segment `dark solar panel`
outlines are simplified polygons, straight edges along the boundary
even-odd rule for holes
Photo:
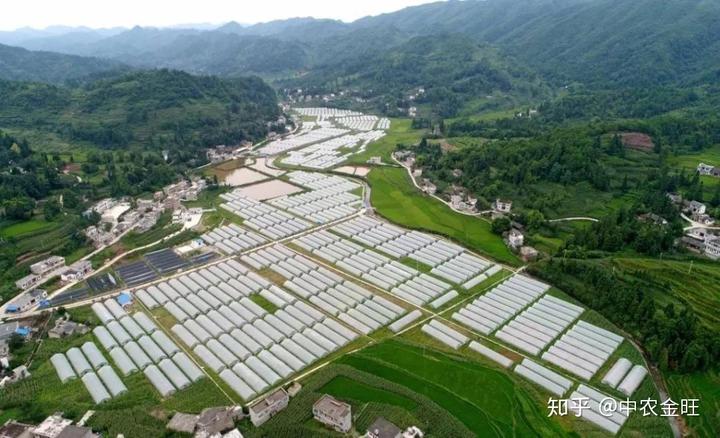
[[[150,268],[144,261],[140,261],[132,263],[116,268],[115,270],[126,285],[133,285],[143,283],[157,278],[158,277],[157,273]]]
[[[186,260],[178,255],[172,249],[164,249],[155,252],[149,253],[145,255],[145,260],[159,272],[162,274],[175,271],[191,264]]]

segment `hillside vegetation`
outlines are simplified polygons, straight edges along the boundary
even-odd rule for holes
[[[0,81],[0,115],[6,127],[23,132],[35,132],[59,137],[69,142],[78,142],[105,148],[140,146],[156,149],[183,149],[221,144],[234,144],[244,140],[255,140],[262,137],[267,131],[266,123],[275,120],[279,114],[274,91],[261,80],[253,77],[230,79],[195,76],[182,72],[165,70],[155,70],[134,73],[98,81],[79,87],[61,87],[42,84]]]

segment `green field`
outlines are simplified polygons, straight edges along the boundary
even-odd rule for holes
[[[720,267],[718,263],[706,260],[664,260],[641,258],[613,258],[611,264],[621,269],[635,280],[647,286],[649,290],[653,292],[653,296],[661,306],[670,303],[688,305],[692,307],[702,322],[715,330],[720,330],[720,314],[716,313],[720,306]]]
[[[365,383],[357,381],[345,376],[337,376],[321,388],[321,392],[330,394],[339,399],[349,399],[365,403],[374,402],[387,404],[397,406],[407,410],[411,410],[417,408],[417,403],[408,398],[384,389],[374,387]]]
[[[517,266],[520,262],[506,247],[500,236],[492,233],[490,223],[482,219],[453,212],[449,207],[437,200],[423,194],[413,186],[405,169],[399,168],[374,168],[367,177],[372,188],[371,201],[373,206],[379,214],[391,221],[405,227],[441,234],[464,245],[473,250],[487,255],[501,262]]]
[[[422,130],[411,129],[411,119],[400,119],[392,118],[391,125],[386,135],[379,140],[368,145],[364,152],[354,155],[348,160],[347,164],[365,164],[370,157],[375,156],[381,156],[384,163],[393,163],[391,155],[395,150],[398,144],[412,145],[418,142],[421,138],[423,134]]]
[[[53,222],[48,222],[41,220],[28,220],[30,221],[21,222],[3,227],[0,231],[0,235],[5,238],[20,238],[25,235],[46,232],[60,225]]]
[[[501,371],[445,354],[437,351],[393,340],[381,343],[340,359],[339,362],[403,386],[432,400],[455,417],[478,436],[568,436],[559,424],[548,418],[544,407],[527,389],[510,378]]]
[[[667,378],[670,393],[673,400],[690,399],[694,398],[699,400],[699,415],[686,417],[687,422],[695,435],[703,437],[716,437],[720,428],[720,387],[720,374],[716,371],[707,371],[709,372],[689,375],[670,374]]]

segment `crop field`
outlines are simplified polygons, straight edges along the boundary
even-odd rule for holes
[[[638,258],[614,258],[612,264],[625,271],[635,279],[646,285],[661,306],[670,303],[690,305],[700,318],[703,323],[716,330],[720,329],[720,315],[714,310],[720,308],[720,290],[717,286],[720,282],[720,266],[710,261],[698,260],[662,260]]]
[[[544,406],[527,390],[500,371],[429,349],[396,341],[387,341],[343,358],[338,362],[390,381],[407,388],[432,400],[446,411],[450,412],[471,431],[488,436],[568,436],[560,425],[547,417]]]
[[[428,231],[443,235],[473,250],[491,257],[498,261],[517,266],[520,261],[507,249],[500,236],[492,233],[490,223],[478,218],[453,212],[449,207],[437,200],[422,194],[412,185],[405,170],[400,168],[376,168],[367,176],[372,187],[371,201],[377,212],[390,221],[407,228]]]
[[[720,418],[717,413],[720,412],[720,374],[716,371],[710,371],[703,373],[698,373],[689,375],[671,374],[667,377],[667,380],[671,397],[675,400],[686,398],[688,399],[692,398],[699,399],[699,416],[686,417],[689,426],[697,436],[707,437],[716,436],[720,428]]]
[[[60,225],[53,222],[48,222],[41,220],[28,220],[28,221],[16,223],[2,228],[0,235],[4,238],[19,238],[32,233],[46,232]]]

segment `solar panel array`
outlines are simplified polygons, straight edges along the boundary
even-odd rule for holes
[[[408,257],[433,268],[431,273],[454,283],[459,284],[468,289],[473,287],[500,270],[501,268],[481,258],[467,252],[460,246],[424,233],[410,231],[367,217],[360,217],[333,227],[333,231],[369,246],[376,247],[380,250],[396,258]]]
[[[583,379],[590,380],[622,342],[623,338],[616,334],[583,321],[580,321],[570,329],[542,355],[543,359]]]
[[[227,254],[233,254],[250,249],[267,242],[267,239],[254,232],[245,229],[235,224],[229,224],[214,229],[202,235],[201,238],[206,244],[215,246]]]
[[[127,388],[122,382],[95,344],[91,342],[86,342],[79,348],[75,347],[71,348],[65,353],[55,353],[50,360],[63,384],[78,377],[79,377],[96,405],[127,392]]]
[[[545,295],[520,314],[497,332],[495,336],[533,355],[537,355],[542,350],[582,314],[583,308],[552,296]]]
[[[453,314],[453,319],[485,335],[489,334],[495,330],[549,289],[548,285],[538,281],[522,275],[513,275],[488,292],[477,298],[465,306],[459,311]],[[509,333],[502,333],[497,336],[507,342],[509,338],[515,342],[515,336]]]
[[[310,223],[306,221],[270,205],[250,198],[243,195],[236,191],[219,195],[229,202],[221,204],[221,207],[243,218],[243,225],[273,239],[280,239],[300,232],[310,227]]]
[[[204,376],[198,366],[163,332],[144,313],[137,313],[131,316],[124,312],[120,313],[113,304],[114,300],[110,299],[103,303],[94,303],[92,309],[105,326],[97,326],[93,331],[95,335],[114,361],[123,374],[127,375],[142,370],[150,382],[162,396],[167,396],[190,385]],[[108,313],[112,315],[113,319],[107,320]]]
[[[186,267],[190,264],[188,261],[181,257],[171,249],[163,249],[149,253],[144,256],[145,260],[157,271],[161,274],[173,272]]]
[[[312,303],[327,313],[338,318],[362,333],[367,334],[387,324],[401,316],[405,312],[403,308],[369,291],[302,256],[294,253],[281,244],[270,248],[265,248],[245,256],[243,260],[259,269],[268,268],[283,276],[286,280],[284,287]]]
[[[156,272],[150,268],[146,262],[141,260],[136,262],[131,263],[115,268],[115,270],[125,284],[130,286],[151,281],[157,278],[158,276]]]

